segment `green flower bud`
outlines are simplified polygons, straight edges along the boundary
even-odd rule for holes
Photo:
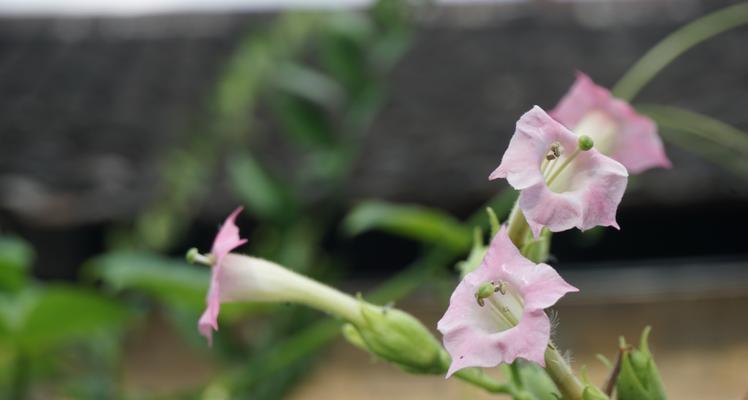
[[[581,135],[580,137],[579,135],[578,143],[579,149],[583,151],[587,151],[593,148],[594,144],[594,142],[592,138],[586,135]]]
[[[412,373],[435,374],[446,373],[449,363],[449,357],[443,350],[440,344],[432,334],[422,323],[412,316],[402,311],[392,308],[375,306],[361,301],[362,323],[354,325],[346,325],[343,329],[344,336],[353,344],[358,347],[363,348],[383,359],[399,366],[405,370]]]
[[[528,240],[522,247],[521,252],[523,256],[536,263],[542,263],[547,261],[550,252],[551,232],[547,229],[543,229],[537,239]]]
[[[616,386],[619,400],[662,400],[666,399],[660,376],[652,355],[648,346],[648,338],[651,328],[647,326],[642,333],[639,350],[628,346],[622,341],[622,350],[620,370]]]

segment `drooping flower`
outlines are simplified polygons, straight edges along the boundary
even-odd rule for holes
[[[502,228],[493,239],[482,263],[477,269],[464,277],[451,296],[449,307],[436,327],[443,335],[443,342],[452,359],[447,378],[458,370],[468,367],[491,367],[503,363],[510,363],[519,357],[545,366],[544,354],[549,343],[551,326],[549,318],[544,310],[554,304],[567,293],[579,291],[563,280],[553,268],[546,264],[535,264],[523,257],[507,235],[506,228]]]
[[[200,255],[196,249],[191,249],[187,256],[189,260],[212,266],[211,282],[207,298],[207,306],[198,324],[199,332],[211,342],[213,330],[218,330],[217,319],[221,304],[229,302],[265,302],[302,304],[330,314],[346,321],[346,336],[353,343],[384,359],[394,363],[412,372],[427,373],[440,373],[446,370],[446,355],[433,334],[415,318],[404,312],[390,307],[375,306],[269,261],[254,257],[229,252],[247,241],[239,237],[239,232],[234,221],[241,209],[239,208],[229,216],[216,237],[211,254],[207,256]]]
[[[536,106],[521,117],[517,123],[515,132],[499,166],[492,173],[488,179],[506,178],[511,186],[520,191],[519,205],[536,239],[544,226],[554,233],[575,227],[584,230],[597,226],[612,226],[618,228],[615,218],[617,208],[625,190],[628,174],[624,166],[593,148],[589,137],[577,135],[549,116],[541,107]]]
[[[590,136],[594,141],[598,150],[623,164],[629,172],[636,174],[651,168],[658,167],[670,168],[671,164],[665,153],[663,144],[657,133],[656,124],[650,119],[637,113],[629,103],[613,97],[607,89],[597,85],[584,73],[578,72],[575,82],[556,107],[549,114],[577,134]]]
[[[229,216],[221,227],[215,239],[209,256],[194,255],[200,262],[208,264],[212,267],[211,280],[206,300],[207,306],[198,323],[198,331],[212,343],[212,332],[218,330],[217,320],[221,303],[238,301],[253,302],[294,302],[304,304],[330,313],[354,323],[362,322],[359,301],[354,298],[267,260],[254,257],[230,253],[234,249],[247,242],[240,237],[238,228],[234,221],[243,208],[239,207]]]
[[[198,324],[199,332],[208,339],[209,343],[212,343],[212,331],[218,331],[217,319],[220,309],[221,279],[224,261],[229,252],[238,247],[244,244],[248,240],[240,238],[239,234],[239,230],[235,223],[235,219],[242,210],[242,207],[238,207],[228,216],[215,238],[211,250],[211,256],[213,262],[210,287],[206,299],[206,309],[200,318]]]

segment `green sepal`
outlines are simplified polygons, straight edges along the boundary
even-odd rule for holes
[[[473,228],[473,244],[467,258],[464,260],[457,263],[456,267],[460,274],[461,278],[478,268],[484,257],[487,251],[487,247],[484,242],[483,237],[483,231],[478,227]]]
[[[622,349],[621,367],[616,386],[617,392],[617,398],[620,400],[664,400],[666,397],[659,373],[648,345],[648,338],[651,328],[647,326],[642,333],[640,343],[639,349],[627,346],[622,342]]]
[[[396,365],[409,372],[423,374],[438,374],[445,373],[449,365],[449,357],[443,350],[439,342],[421,322],[409,314],[391,307],[380,307],[361,301],[361,312],[364,322],[357,324],[348,324],[343,327],[343,333],[346,339],[355,346],[364,349],[381,358]]]
[[[550,250],[551,236],[551,232],[547,229],[543,229],[541,233],[537,239],[531,239],[525,242],[521,250],[522,255],[534,262],[537,263],[545,262],[548,258]]]
[[[587,369],[583,365],[581,372],[582,377],[582,381],[584,385],[584,389],[582,395],[582,400],[609,400],[609,397],[601,390],[598,387],[591,383],[589,378],[587,374]]]

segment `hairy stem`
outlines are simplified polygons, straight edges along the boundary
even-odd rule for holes
[[[552,343],[548,347],[545,353],[545,369],[558,388],[565,400],[581,400],[584,387],[578,378],[574,374],[569,364]]]

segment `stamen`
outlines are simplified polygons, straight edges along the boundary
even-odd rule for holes
[[[559,142],[555,142],[551,144],[550,149],[546,155],[546,160],[551,161],[555,159],[559,158],[562,153],[562,147],[560,143]]]
[[[499,285],[495,288],[495,292],[499,292],[503,295],[507,295],[505,294],[507,293],[505,285],[503,281],[500,281]]]
[[[519,323],[517,319],[512,313],[509,307],[501,303],[500,299],[494,294],[498,293],[502,296],[510,294],[514,300],[521,304],[521,302],[514,293],[509,290],[505,282],[501,281],[497,284],[492,281],[481,284],[475,294],[476,301],[480,307],[484,307],[486,303],[503,322],[511,326],[515,326]]]
[[[560,166],[551,172],[550,172],[546,181],[546,185],[550,186],[553,182],[563,171],[580,153],[580,149],[576,149],[570,156],[566,158]]]

